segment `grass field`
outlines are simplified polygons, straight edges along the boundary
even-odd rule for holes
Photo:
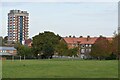
[[[6,60],[2,62],[2,73],[3,78],[117,78],[118,76],[118,61],[116,60],[110,61],[112,60],[104,61],[88,60],[23,60],[21,61],[17,60],[13,61],[9,60]]]

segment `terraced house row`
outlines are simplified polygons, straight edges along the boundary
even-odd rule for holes
[[[103,39],[107,39],[110,43],[111,42],[113,38],[111,37],[104,37],[106,38],[99,36],[101,37],[91,37],[89,36],[85,37],[79,36],[81,37],[63,37],[63,41],[67,44],[68,48],[72,48],[79,47],[79,57],[83,58],[87,58],[90,57],[89,53],[91,52],[91,48],[95,43],[96,42]]]
[[[62,39],[61,40],[65,42],[65,45],[66,43],[69,49],[77,47],[79,47],[79,54],[78,54],[80,58],[85,59],[85,58],[89,58],[91,56],[89,54],[91,51],[92,46],[98,41],[103,40],[103,39],[109,41],[111,43],[113,39],[113,37],[101,37],[103,36],[97,37],[91,37],[89,36],[85,37],[79,36],[81,37],[62,37]],[[32,47],[32,40],[30,39],[26,40],[25,39],[25,44],[23,44],[29,47]]]

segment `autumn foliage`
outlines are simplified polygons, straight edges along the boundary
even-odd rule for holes
[[[110,55],[111,53],[111,48],[110,43],[106,37],[104,37],[100,36],[96,41],[94,45],[93,44],[92,49],[90,55],[94,58],[100,59],[104,59]]]
[[[111,45],[112,45],[112,51],[117,57],[118,58],[120,59],[120,33],[119,35],[115,35],[114,37]]]

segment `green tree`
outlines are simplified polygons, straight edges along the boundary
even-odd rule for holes
[[[34,36],[33,39],[33,50],[36,57],[38,57],[38,55],[42,56],[42,58],[52,58],[52,54],[53,55],[55,51],[55,47],[56,47],[58,43],[59,45],[59,41],[60,37],[59,35],[56,35],[52,32],[46,31],[43,33],[39,33],[39,35]]]
[[[68,48],[66,43],[62,41],[59,41],[59,43],[56,47],[55,49],[57,54],[59,55],[57,56],[66,56],[67,54],[67,52]]]
[[[73,57],[71,56],[78,57],[78,48],[76,47],[77,48],[68,49],[68,56]]]
[[[31,48],[28,47],[20,44],[21,43],[17,43],[16,42],[15,47],[17,50],[18,55],[24,57],[31,57],[32,56],[32,52]]]
[[[7,44],[8,38],[8,36],[5,36],[3,40],[5,45],[6,42]]]
[[[105,59],[106,57],[110,56],[111,52],[110,44],[107,38],[100,36],[96,41],[94,45],[92,46],[90,55],[95,58],[101,59]]]
[[[3,41],[3,37],[0,37],[0,46],[3,46],[4,45]]]

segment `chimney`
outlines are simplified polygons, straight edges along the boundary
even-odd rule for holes
[[[90,37],[88,34],[87,39],[88,42],[90,38]]]
[[[101,34],[99,37],[103,37]]]
[[[71,35],[69,35],[69,38],[71,38]]]
[[[78,37],[80,38],[84,37],[82,36]]]
[[[75,38],[75,36],[72,37]]]

